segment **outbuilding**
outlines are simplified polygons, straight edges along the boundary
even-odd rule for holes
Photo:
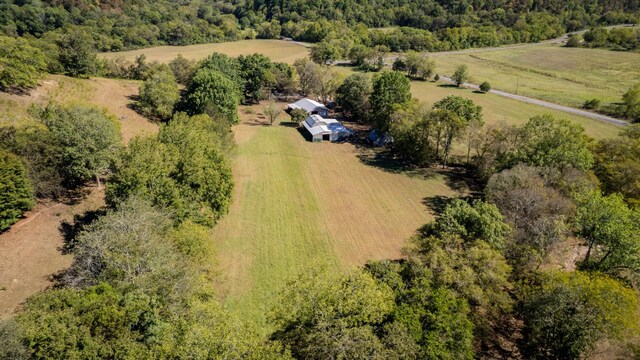
[[[311,99],[304,98],[294,103],[288,105],[288,110],[300,109],[304,110],[307,114],[311,115],[316,114],[326,118],[329,114],[329,109],[323,104]]]
[[[304,127],[308,132],[313,142],[330,141],[339,141],[348,138],[353,135],[353,131],[345,127],[338,121],[334,119],[325,119],[319,115],[313,114],[307,117],[303,123]]]

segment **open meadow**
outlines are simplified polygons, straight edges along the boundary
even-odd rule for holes
[[[495,49],[455,54],[429,54],[436,61],[436,73],[451,75],[460,64],[467,64],[472,77],[471,82],[477,84],[487,81],[495,89],[574,107],[581,107],[586,100],[599,99],[603,105],[619,102],[622,96],[632,85],[640,80],[640,53],[632,52],[613,51],[604,49],[567,48],[556,45],[547,45],[516,48]]]
[[[215,52],[223,53],[229,56],[235,57],[241,55],[247,55],[255,53],[259,53],[267,56],[276,62],[283,62],[291,64],[297,59],[308,56],[308,48],[304,46],[290,41],[274,40],[242,40],[242,41],[181,46],[161,46],[129,51],[110,53],[101,53],[99,56],[103,58],[116,58],[120,57],[132,62],[138,56],[144,54],[148,61],[157,61],[162,63],[166,63],[172,60],[179,54],[188,59],[200,60],[210,55]]]
[[[407,239],[422,225],[432,219],[428,206],[431,200],[462,195],[467,192],[464,185],[438,173],[411,176],[368,165],[358,157],[364,155],[362,150],[349,143],[312,143],[305,140],[295,127],[288,126],[288,114],[281,115],[282,122],[269,126],[259,113],[261,108],[254,106],[255,114],[245,114],[241,108],[242,123],[234,127],[238,153],[233,158],[235,187],[233,204],[229,213],[213,230],[223,279],[221,285],[223,301],[231,309],[262,325],[277,293],[289,279],[300,271],[313,265],[323,264],[338,270],[363,264],[368,260],[401,257]]]

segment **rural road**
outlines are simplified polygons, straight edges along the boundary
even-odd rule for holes
[[[490,90],[489,92],[497,95],[544,107],[588,118],[607,122],[618,125],[624,126],[628,125],[628,122],[604,115],[579,109],[561,105],[545,101],[514,94],[498,90]],[[464,83],[462,86],[476,90],[479,90],[479,86],[474,84]],[[441,76],[440,79],[450,83],[456,83],[450,78],[445,76]]]
[[[510,93],[498,90],[489,90],[490,93],[512,99],[556,110],[587,118],[624,126],[628,125],[628,122],[615,118],[597,113],[561,105],[520,95]],[[523,48],[554,44],[562,44],[568,39],[570,34],[581,34],[588,30],[583,30],[565,34],[557,38],[534,43],[517,44],[498,47],[479,48],[475,48],[452,51],[436,52],[430,52],[429,55],[434,57],[448,55],[466,54],[484,52]],[[384,58],[385,64],[390,65],[399,55],[393,55]],[[464,83],[463,86],[469,88],[479,90],[479,86],[474,84]],[[347,60],[340,60],[333,63],[335,65],[346,65],[351,62]],[[453,79],[441,75],[441,79],[450,83],[454,83]],[[614,25],[605,28],[628,27],[632,27],[635,25],[628,25]],[[310,47],[311,44],[299,42],[293,42],[303,46]]]

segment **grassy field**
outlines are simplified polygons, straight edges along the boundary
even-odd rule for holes
[[[325,264],[338,270],[361,264],[371,259],[398,258],[407,238],[411,236],[417,228],[432,218],[426,203],[433,197],[443,196],[450,197],[464,192],[465,188],[438,174],[422,177],[396,173],[367,165],[359,159],[360,150],[351,144],[311,143],[306,141],[296,128],[277,124],[270,126],[264,124],[260,114],[246,114],[242,111],[243,123],[233,128],[238,146],[234,162],[234,177],[236,184],[233,204],[229,214],[215,227],[214,232],[222,275],[221,296],[228,307],[261,325],[265,324],[265,315],[274,304],[275,296],[288,279],[307,267],[316,264]]]
[[[595,98],[600,99],[603,105],[620,101],[623,94],[636,82],[640,81],[640,53],[628,52],[618,52],[601,49],[566,48],[555,45],[549,45],[459,54],[431,55],[436,62],[436,72],[450,76],[459,64],[465,64],[469,67],[473,84],[489,81],[493,88],[531,97],[574,107],[579,107],[587,100]]]
[[[132,62],[138,56],[142,54],[146,56],[148,61],[157,61],[165,64],[175,58],[178,54],[182,54],[185,58],[199,60],[204,58],[215,52],[223,53],[233,57],[241,55],[246,55],[254,53],[260,53],[269,57],[274,61],[292,64],[296,59],[308,56],[308,49],[304,46],[289,41],[275,40],[244,40],[242,41],[184,46],[162,46],[123,52],[107,53],[103,53],[98,56],[105,58],[112,58],[121,57]]]
[[[458,95],[472,100],[483,108],[484,120],[487,125],[503,123],[514,125],[519,125],[524,123],[534,116],[544,114],[549,114],[559,118],[564,118],[580,124],[584,127],[587,134],[593,138],[598,139],[617,136],[622,127],[616,125],[582,117],[499,96],[494,94],[483,94],[470,89],[456,87],[441,82],[437,83],[430,81],[411,81],[411,88],[412,96],[420,101],[430,105],[449,95]],[[355,71],[349,67],[335,67],[345,76]]]

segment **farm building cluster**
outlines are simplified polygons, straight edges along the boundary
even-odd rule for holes
[[[308,115],[303,124],[309,135],[312,142],[331,141],[331,142],[340,141],[348,138],[353,135],[353,131],[347,128],[338,121],[334,119],[329,119],[329,109],[323,104],[308,98],[304,98],[294,103],[288,105],[288,111],[299,109],[305,111]]]

